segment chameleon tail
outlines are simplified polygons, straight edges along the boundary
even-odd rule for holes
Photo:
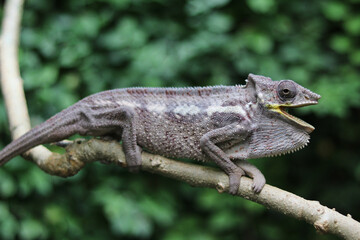
[[[10,160],[14,157],[25,152],[34,147],[38,145],[55,142],[62,140],[76,133],[75,131],[76,127],[76,114],[70,114],[69,108],[55,115],[46,121],[39,125],[35,127],[20,137],[13,141],[0,151],[0,166],[4,164]]]

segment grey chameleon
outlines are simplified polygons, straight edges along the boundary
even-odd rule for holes
[[[37,126],[5,147],[0,153],[0,165],[4,164],[17,155],[21,154],[35,146],[47,143],[57,142],[75,134],[95,136],[112,136],[122,140],[128,167],[132,169],[138,169],[141,165],[141,149],[167,157],[180,158],[187,158],[203,161],[212,160],[229,176],[229,190],[230,194],[236,194],[238,190],[241,176],[247,175],[253,178],[253,190],[257,193],[261,191],[265,183],[264,175],[256,168],[245,160],[288,153],[303,148],[309,141],[309,134],[313,131],[314,127],[300,119],[289,114],[286,109],[317,104],[321,96],[303,87],[291,80],[273,81],[267,77],[249,74],[246,85],[182,88],[131,88],[110,90],[94,94],[83,99]]]

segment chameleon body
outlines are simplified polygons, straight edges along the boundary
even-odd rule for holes
[[[251,158],[265,157],[287,153],[303,148],[309,142],[309,134],[315,129],[311,125],[287,113],[287,108],[317,104],[320,96],[290,80],[274,81],[266,77],[250,74],[245,85],[185,88],[132,88],[118,89],[101,92],[90,96],[83,99],[37,126],[5,147],[0,153],[0,166],[12,158],[38,145],[60,141],[75,134],[95,136],[116,136],[122,140],[128,167],[135,169],[141,167],[141,149],[167,157],[178,158],[187,158],[203,161],[209,160],[215,162],[229,177],[229,190],[230,194],[236,194],[238,190],[241,176],[246,174],[254,179],[252,188],[256,192],[260,192],[265,183],[265,178],[259,170],[245,160]]]

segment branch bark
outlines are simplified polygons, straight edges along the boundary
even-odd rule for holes
[[[360,223],[354,220],[349,214],[345,216],[339,213],[335,210],[322,205],[317,201],[307,200],[294,194],[266,184],[260,194],[254,194],[251,188],[252,180],[246,177],[242,177],[239,191],[237,195],[263,205],[268,208],[307,222],[315,227],[318,232],[332,234],[336,235],[344,239],[353,240],[360,240]],[[87,141],[76,141],[66,147],[67,153],[58,157],[47,170],[50,174],[54,174],[64,176],[75,174],[87,163],[98,161],[105,163],[112,163],[126,168],[126,160],[120,144],[115,141],[107,141],[96,139],[92,139]],[[228,176],[222,171],[209,167],[172,160],[161,156],[143,152],[142,155],[142,170],[161,175],[181,181],[185,182],[195,187],[203,187],[214,188],[221,192],[228,192],[229,183]]]
[[[345,239],[360,240],[360,223],[352,219],[350,215],[344,216],[337,212],[321,205],[318,201],[310,201],[267,184],[260,194],[254,194],[251,190],[251,182],[250,178],[242,177],[238,195],[252,201],[262,204],[266,207],[305,221],[311,224],[320,232],[334,234]],[[1,84],[7,110],[11,133],[13,138],[19,137],[30,129],[30,124],[23,87],[18,64],[18,46],[23,0],[8,0],[6,2],[1,37],[0,55],[1,65]],[[50,174],[65,177],[74,175],[87,163],[99,160],[104,163],[113,163],[123,166],[127,166],[121,146],[116,142],[108,142],[96,139],[86,141],[76,141],[66,147],[67,153],[63,155],[52,153],[44,147],[40,146],[29,151],[27,155],[33,161],[42,169]],[[219,170],[203,166],[171,160],[163,157],[146,153],[142,153],[143,161],[142,170],[150,172],[186,182],[195,187],[207,187],[214,188],[221,192],[226,192],[228,188],[228,176]]]

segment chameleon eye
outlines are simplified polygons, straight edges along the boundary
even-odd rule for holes
[[[293,99],[296,95],[296,87],[294,83],[292,81],[284,80],[285,81],[281,81],[278,85],[277,93],[279,97],[282,101],[288,101]]]

